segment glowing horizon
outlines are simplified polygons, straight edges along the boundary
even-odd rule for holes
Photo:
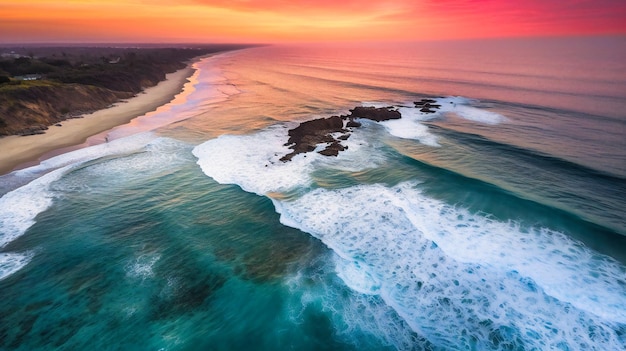
[[[163,0],[66,0],[62,3],[52,0],[0,0],[0,43],[55,43],[102,42],[113,43],[148,42],[167,43],[184,42],[213,43],[228,42],[232,43],[331,42],[356,41],[425,40],[545,36],[604,35],[626,35],[626,3],[618,0],[579,0],[564,2],[560,0],[529,0],[525,1],[505,0],[432,0],[414,1],[406,0],[346,1],[280,0],[255,1],[247,0],[183,0],[174,6]]]

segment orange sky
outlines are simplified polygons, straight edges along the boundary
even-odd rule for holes
[[[366,1],[344,0],[270,0],[264,1],[238,0],[0,0],[0,43],[82,42],[281,42],[366,41],[483,38],[488,37],[626,34],[626,0],[378,0]]]

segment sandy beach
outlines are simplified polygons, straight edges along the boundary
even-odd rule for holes
[[[109,108],[86,114],[81,118],[69,119],[61,122],[62,126],[51,126],[42,134],[26,136],[9,136],[0,138],[0,174],[5,174],[17,168],[23,164],[41,161],[43,156],[54,150],[83,143],[89,137],[126,123],[137,117],[144,115],[171,101],[182,91],[185,84],[195,71],[190,64],[185,68],[166,75],[166,79],[155,86],[148,88],[133,98],[116,103]]]

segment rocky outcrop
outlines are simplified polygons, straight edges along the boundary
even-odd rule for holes
[[[315,150],[318,144],[337,142],[332,133],[345,133],[343,117],[338,116],[334,116],[327,118],[322,118],[308,121],[301,123],[298,127],[291,129],[288,133],[289,137],[288,141],[285,145],[294,150],[280,159],[284,162],[291,160],[296,155],[302,153],[310,152]],[[332,153],[330,150],[325,153]],[[335,145],[333,148],[337,148]]]
[[[385,107],[381,108],[371,107],[356,107],[350,111],[350,115],[346,116],[351,119],[358,118],[362,118],[372,120],[378,122],[394,119],[401,119],[401,113],[392,107]]]
[[[335,116],[307,121],[288,131],[289,138],[286,144],[293,151],[279,159],[284,162],[290,161],[293,157],[301,153],[305,153],[314,151],[321,145],[326,144],[325,148],[317,152],[326,156],[336,156],[342,151],[348,148],[340,142],[348,140],[354,128],[358,128],[363,125],[357,119],[366,119],[378,122],[399,119],[403,117],[396,107],[392,106],[379,108],[375,107],[366,107],[360,106],[349,110],[349,115]],[[435,113],[441,106],[433,99],[422,99],[414,103],[416,107],[423,113]]]
[[[290,161],[294,156],[301,153],[312,152],[321,144],[326,144],[326,147],[318,153],[327,156],[336,156],[342,151],[346,150],[348,147],[340,143],[349,138],[351,130],[362,126],[362,124],[355,119],[367,119],[379,122],[394,119],[401,119],[401,113],[392,107],[385,107],[381,108],[371,107],[356,107],[350,111],[350,114],[341,116],[335,116],[307,121],[288,131],[289,139],[285,145],[292,149],[292,152],[279,159],[284,162]]]
[[[440,108],[442,106],[440,105],[435,103],[438,101],[431,99],[421,99],[421,100],[414,103],[417,108],[420,108],[420,112],[427,113],[433,113],[437,112],[435,110]]]

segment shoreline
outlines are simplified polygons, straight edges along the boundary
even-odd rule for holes
[[[90,137],[128,123],[134,119],[156,110],[174,100],[176,96],[183,92],[185,86],[196,70],[191,66],[206,55],[193,60],[184,68],[166,75],[166,79],[154,86],[145,89],[134,97],[116,102],[110,107],[87,114],[81,115],[81,117],[64,120],[61,127],[53,125],[43,134],[24,136],[8,136],[0,138],[0,175],[7,174],[15,170],[35,165],[44,160],[58,154],[58,150],[82,144]]]

